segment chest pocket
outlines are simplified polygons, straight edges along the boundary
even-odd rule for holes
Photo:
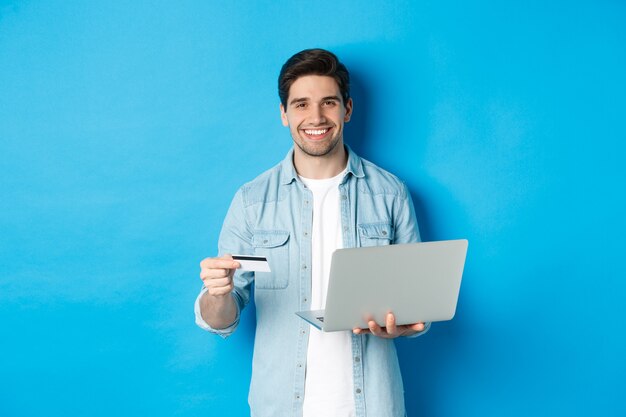
[[[289,247],[288,243],[289,237],[289,232],[277,230],[258,230],[254,232],[252,243],[255,249],[255,255],[267,257],[271,272],[255,272],[255,288],[262,289],[283,289],[287,287],[289,283]]]
[[[391,223],[387,222],[379,222],[375,223],[358,224],[358,228],[361,247],[378,246],[389,245],[393,241],[394,235],[394,229]]]

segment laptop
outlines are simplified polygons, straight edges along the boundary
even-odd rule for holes
[[[453,240],[369,247],[337,249],[332,256],[325,310],[300,311],[295,313],[319,329],[326,332],[367,328],[367,322],[372,319],[384,326],[386,315],[390,312],[394,313],[398,325],[449,320],[454,318],[468,244],[467,240]]]

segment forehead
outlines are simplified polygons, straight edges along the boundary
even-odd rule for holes
[[[287,100],[307,98],[314,100],[320,98],[334,96],[341,97],[340,90],[338,85],[334,78],[329,76],[311,75],[306,75],[298,78],[293,82],[289,90],[289,96]]]

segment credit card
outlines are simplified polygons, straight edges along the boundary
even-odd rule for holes
[[[262,272],[271,272],[269,264],[266,257],[262,256],[240,255],[232,255],[233,260],[237,261],[241,266],[241,270],[249,271]]]

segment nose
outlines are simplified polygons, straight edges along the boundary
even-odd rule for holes
[[[312,124],[318,125],[326,122],[326,119],[324,115],[323,109],[319,106],[311,106],[310,120]]]

